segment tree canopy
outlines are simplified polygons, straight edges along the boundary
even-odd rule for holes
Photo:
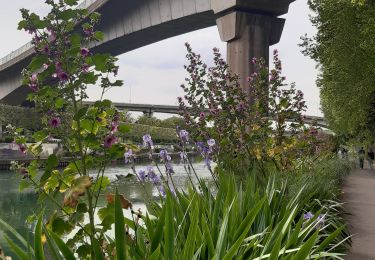
[[[321,103],[324,114],[327,119],[331,129],[339,135],[350,138],[355,137],[369,140],[375,137],[373,116],[375,92],[375,0],[308,0],[309,5],[314,14],[311,18],[312,23],[318,29],[317,34],[314,38],[303,37],[304,53],[319,63],[320,73],[317,83],[321,91]]]

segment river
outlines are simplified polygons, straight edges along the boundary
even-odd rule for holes
[[[8,172],[0,171],[0,218],[4,220],[19,232],[25,235],[28,229],[25,221],[28,216],[36,212],[39,212],[42,206],[38,202],[38,196],[31,189],[20,192],[18,187],[20,179],[19,175],[13,172]],[[145,197],[145,191],[134,176],[133,177],[117,179],[116,175],[126,175],[131,173],[131,169],[127,166],[118,167],[114,166],[106,169],[105,174],[112,181],[108,188],[107,192],[114,192],[116,188],[122,194],[131,201],[135,210],[141,208],[145,212],[145,207],[143,202]],[[188,186],[188,176],[185,171],[183,165],[179,164],[174,164],[175,173],[173,179],[177,187],[182,188]],[[200,178],[210,178],[210,173],[203,163],[194,163],[194,167]],[[0,228],[0,246],[11,256],[4,240],[3,233]],[[148,194],[158,195],[157,191],[151,184],[147,184],[146,189]],[[101,195],[98,204],[100,208],[105,205],[105,194]],[[145,168],[145,165],[140,165],[135,168],[140,169]],[[124,211],[125,215],[128,213]]]

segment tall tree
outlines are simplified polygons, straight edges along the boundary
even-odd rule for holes
[[[310,19],[318,31],[314,38],[303,37],[304,53],[318,62],[321,73],[318,78],[317,83],[321,91],[321,103],[323,111],[331,127],[337,134],[349,137],[374,138],[375,133],[371,131],[375,122],[370,122],[372,95],[375,89],[375,0],[308,0],[309,5],[314,14]]]

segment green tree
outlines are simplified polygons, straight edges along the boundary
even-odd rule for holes
[[[337,134],[350,138],[354,136],[363,139],[374,139],[374,132],[369,131],[372,127],[368,120],[371,110],[372,94],[375,89],[375,47],[375,1],[371,0],[354,1],[346,0],[310,0],[309,5],[315,15],[311,17],[311,21],[318,31],[314,38],[303,37],[304,53],[317,61],[321,72],[317,80],[320,91],[322,108],[330,126]]]

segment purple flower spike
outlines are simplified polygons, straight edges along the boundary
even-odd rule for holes
[[[143,144],[145,147],[153,149],[153,142],[151,136],[148,134],[147,134],[143,136]]]
[[[89,49],[87,48],[81,48],[80,53],[83,57],[87,57],[90,53]]]
[[[113,146],[117,141],[117,137],[112,134],[110,134],[106,136],[104,140],[104,147],[109,148]]]
[[[61,123],[61,119],[58,117],[54,117],[50,119],[49,122],[50,127],[55,128],[59,127]]]
[[[134,157],[134,155],[132,149],[129,149],[128,151],[124,153],[125,163],[126,164],[131,162]]]
[[[162,197],[165,198],[166,196],[166,192],[164,187],[160,185],[160,186],[157,187],[158,190]]]
[[[180,131],[179,133],[181,138],[184,142],[188,142],[189,140],[189,133],[185,130],[180,130]]]
[[[139,179],[141,182],[145,182],[147,176],[145,170],[139,170],[137,174]]]
[[[307,221],[314,217],[314,216],[311,212],[307,212],[307,213],[303,215],[303,219],[306,221]]]

